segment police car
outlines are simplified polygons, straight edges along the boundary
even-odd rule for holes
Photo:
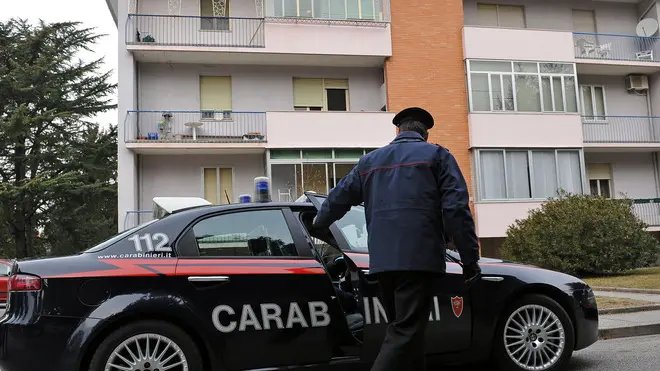
[[[156,220],[124,232],[76,256],[13,262],[9,282],[8,309],[0,323],[0,368],[4,371],[48,370],[53,371],[196,371],[346,367],[350,365],[367,366],[377,355],[388,321],[377,293],[377,281],[370,275],[364,210],[357,206],[328,230],[313,230],[313,219],[325,196],[308,193],[296,201],[287,203],[259,202],[214,206],[201,199],[167,198],[154,199]],[[438,279],[429,316],[426,351],[431,362],[458,363],[491,359],[506,370],[554,370],[562,368],[574,351],[587,347],[597,341],[598,313],[593,292],[583,281],[565,274],[492,259],[481,259],[483,279],[466,289],[458,254],[447,252],[447,275]]]

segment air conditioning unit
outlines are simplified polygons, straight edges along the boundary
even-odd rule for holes
[[[627,75],[626,78],[626,87],[628,91],[644,91],[649,89],[648,76],[644,75]]]

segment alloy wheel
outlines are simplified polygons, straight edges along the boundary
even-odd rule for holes
[[[566,340],[564,327],[558,316],[548,308],[538,305],[525,305],[514,311],[509,317],[504,327],[503,340],[506,351],[511,360],[520,368],[531,371],[541,371],[549,369],[558,362],[564,352]]]
[[[138,334],[127,339],[117,346],[110,355],[105,366],[105,371],[188,371],[188,363],[184,353],[176,343],[163,335],[150,333],[146,334]]]

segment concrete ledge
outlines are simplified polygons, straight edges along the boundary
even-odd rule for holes
[[[651,335],[660,334],[660,324],[653,324],[649,325],[642,325],[638,326],[624,327],[604,329],[599,329],[599,340],[605,340],[629,337],[644,336]]]
[[[630,288],[608,287],[592,287],[592,290],[597,291],[621,292],[636,293],[651,294],[655,294],[660,295],[660,289],[640,289]]]
[[[660,310],[660,304],[654,304],[650,305],[631,307],[615,308],[607,309],[599,309],[598,311],[599,315],[617,314],[626,313],[642,312],[647,311]]]

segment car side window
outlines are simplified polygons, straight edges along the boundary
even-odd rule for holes
[[[221,257],[226,256],[294,256],[298,255],[292,236],[285,218],[281,210],[258,210],[254,211],[242,211],[211,217],[196,224],[193,228],[193,233],[201,256]]]

